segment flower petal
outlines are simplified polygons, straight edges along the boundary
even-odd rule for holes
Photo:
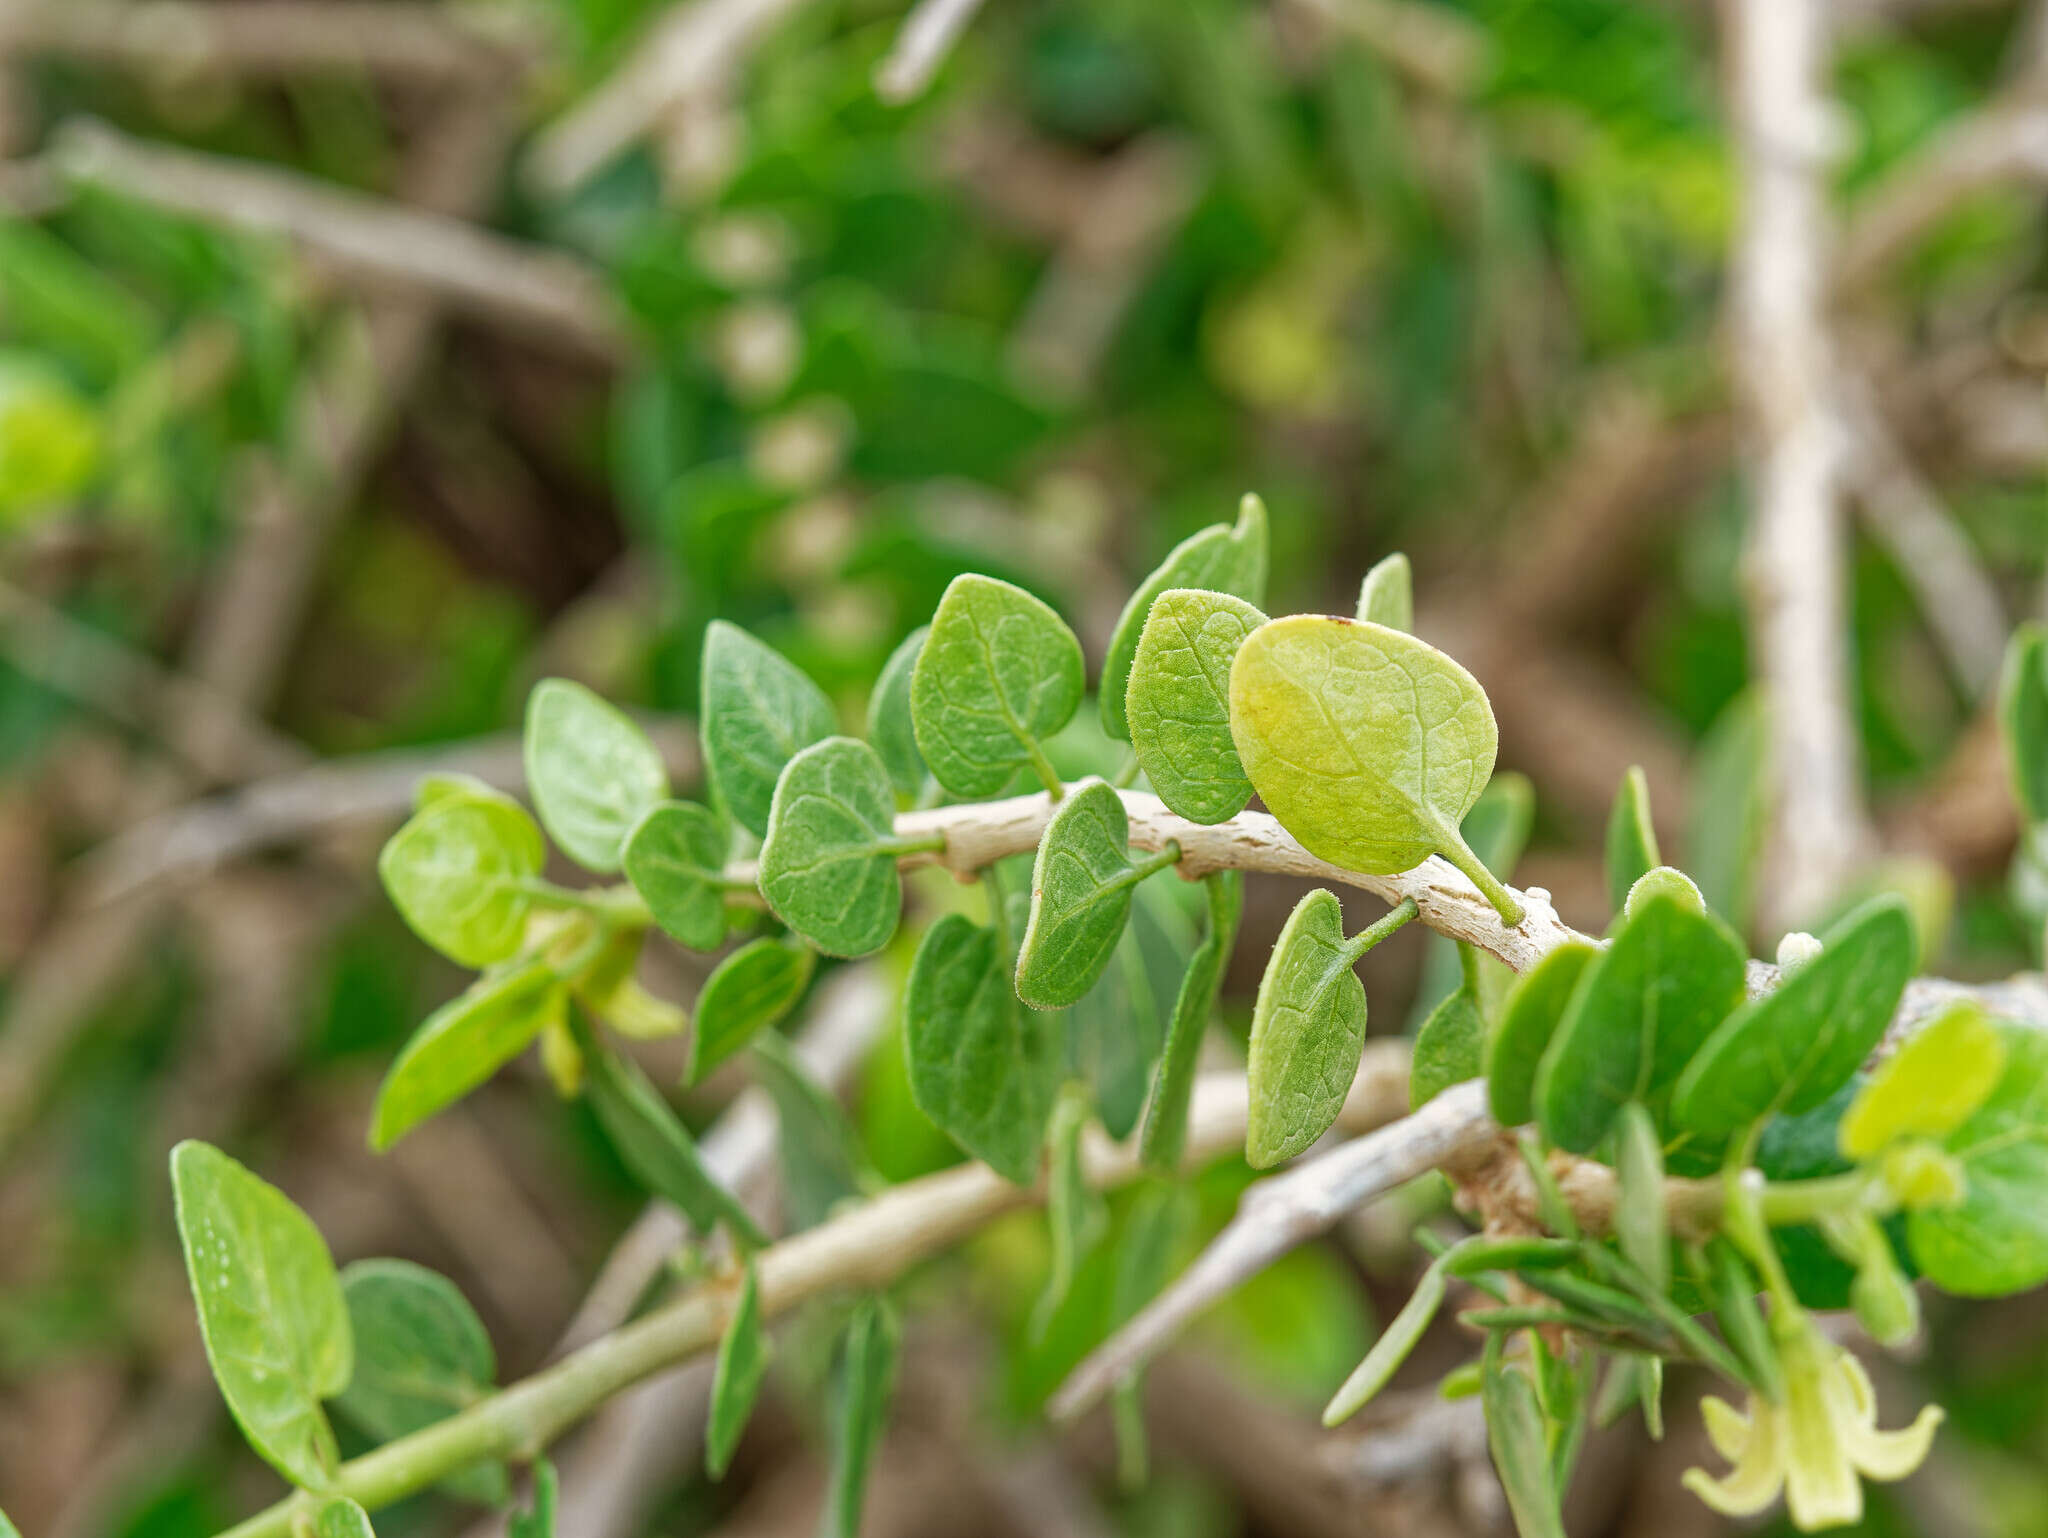
[[[1860,1426],[1852,1430],[1845,1429],[1845,1441],[1848,1453],[1855,1465],[1868,1477],[1887,1482],[1903,1478],[1917,1469],[1927,1456],[1936,1430],[1945,1416],[1940,1406],[1926,1405],[1910,1426],[1900,1430],[1882,1431]]]
[[[1718,1396],[1705,1396],[1701,1402],[1701,1411],[1706,1431],[1714,1447],[1723,1459],[1733,1463],[1742,1459],[1752,1432],[1752,1419]]]
[[[1778,1412],[1771,1405],[1751,1399],[1751,1413],[1746,1416],[1721,1399],[1709,1396],[1702,1401],[1702,1414],[1710,1437],[1719,1452],[1735,1466],[1724,1478],[1716,1479],[1700,1468],[1689,1469],[1681,1482],[1705,1504],[1726,1516],[1749,1516],[1762,1511],[1777,1498],[1784,1483]]]
[[[1760,1513],[1777,1498],[1782,1482],[1775,1469],[1769,1471],[1771,1477],[1765,1478],[1761,1464],[1739,1466],[1723,1479],[1716,1480],[1700,1467],[1689,1468],[1682,1476],[1681,1484],[1710,1508],[1726,1516],[1745,1517]]]
[[[1784,1410],[1787,1501],[1794,1523],[1804,1532],[1859,1521],[1863,1508],[1861,1484],[1844,1441],[1844,1432],[1859,1429],[1850,1400],[1853,1390],[1833,1360],[1817,1353],[1798,1363],[1787,1353],[1787,1400]],[[1842,1425],[1837,1418],[1843,1410],[1851,1412]]]

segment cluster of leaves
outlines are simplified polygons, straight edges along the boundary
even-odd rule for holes
[[[771,1029],[801,997],[818,957],[868,956],[891,943],[902,917],[904,863],[952,856],[947,829],[1022,782],[1042,790],[988,815],[1044,817],[1026,889],[987,865],[985,919],[949,911],[919,936],[902,995],[908,1083],[917,1107],[962,1150],[1018,1184],[1047,1178],[1056,1263],[1039,1318],[1055,1310],[1100,1226],[1083,1177],[1081,1133],[1093,1118],[1166,1175],[1182,1165],[1194,1068],[1243,903],[1239,871],[1205,871],[1207,926],[1190,955],[1147,943],[1144,891],[1185,856],[1177,838],[1134,850],[1130,793],[1099,777],[1064,784],[1047,749],[1086,694],[1081,646],[1053,608],[1012,583],[961,575],[871,691],[864,739],[840,733],[833,703],[803,671],[735,625],[715,623],[703,646],[701,738],[710,804],[673,800],[663,759],[638,724],[578,684],[548,680],[530,698],[524,754],[533,809],[468,779],[429,780],[379,863],[390,896],[420,937],[481,974],[401,1051],[377,1098],[370,1139],[384,1148],[535,1042],[563,1094],[584,1094],[627,1168],[707,1235],[721,1228],[738,1251],[707,1452],[714,1473],[727,1463],[768,1358],[751,1252],[765,1236],[709,1171],[669,1102],[616,1040],[692,1032],[691,1079],[743,1051],[784,1112],[786,1138],[818,1145],[790,1163],[794,1216],[812,1222],[873,1181],[834,1110]],[[1919,1458],[1933,1421],[1885,1443],[1847,1369],[1817,1344],[1806,1310],[1849,1300],[1886,1343],[1918,1327],[1909,1271],[1971,1296],[2010,1292],[2048,1278],[2048,1047],[1957,1004],[1872,1076],[1862,1072],[1898,1009],[1916,950],[1905,904],[1884,897],[1781,949],[1779,979],[1752,995],[1744,946],[1686,875],[1660,863],[1641,776],[1628,777],[1610,820],[1609,870],[1620,908],[1607,941],[1562,944],[1508,988],[1471,953],[1416,1035],[1412,1101],[1482,1076],[1495,1117],[1522,1134],[1535,1215],[1524,1234],[1452,1244],[1329,1407],[1341,1419],[1387,1381],[1455,1283],[1498,1302],[1464,1314],[1488,1339],[1470,1383],[1486,1396],[1496,1459],[1525,1535],[1558,1534],[1557,1502],[1597,1395],[1603,1413],[1639,1401],[1655,1426],[1663,1363],[1701,1361],[1752,1394],[1721,1440],[1747,1473],[1694,1486],[1728,1509],[1760,1507],[1784,1484],[1802,1525],[1845,1519],[1865,1474],[1892,1478]],[[1486,693],[1458,663],[1411,635],[1407,564],[1394,556],[1364,580],[1355,617],[1261,614],[1268,560],[1265,508],[1247,497],[1237,518],[1186,539],[1138,589],[1115,627],[1097,690],[1103,729],[1192,840],[1258,798],[1307,850],[1348,871],[1394,875],[1441,856],[1513,927],[1522,907],[1474,847],[1506,863],[1528,825],[1526,794],[1488,792],[1497,737]],[[290,1478],[318,1491],[335,1471],[323,1399],[389,1438],[463,1404],[458,1394],[400,1412],[350,1377],[351,1317],[318,1236],[283,1198],[211,1150],[187,1146],[176,1163],[188,1257],[222,1386],[249,1436]],[[1247,1159],[1260,1168],[1304,1152],[1333,1126],[1360,1062],[1368,1005],[1354,963],[1419,912],[1411,899],[1349,938],[1335,896],[1318,889],[1298,904],[1265,967],[1249,1036]],[[884,1303],[867,1299],[846,1324],[835,1521],[850,1533],[893,1370],[895,1329]],[[729,949],[688,1014],[634,980],[639,953],[654,929],[695,950]],[[1551,1161],[1576,1155],[1612,1166],[1618,1193],[1610,1233],[1589,1229],[1562,1196]],[[444,1321],[437,1338],[472,1387],[490,1376],[472,1333]],[[544,876],[549,838],[563,856],[614,884],[567,888]],[[427,1348],[363,1328],[360,1361]],[[383,1270],[375,1296],[431,1283]],[[483,1470],[471,1492],[503,1491],[503,1471]]]

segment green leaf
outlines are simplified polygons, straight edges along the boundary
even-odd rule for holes
[[[989,797],[1000,791],[1020,767],[1030,764],[1049,787],[1057,783],[1041,745],[1072,718],[1085,688],[1084,662],[1078,640],[1053,608],[1021,588],[984,575],[962,574],[947,587],[911,676],[911,706],[917,745],[934,777],[948,790],[965,797]]]
[[[1480,861],[1504,880],[1510,879],[1532,831],[1535,811],[1534,787],[1526,776],[1512,771],[1495,774],[1460,826],[1466,842]],[[1516,982],[1516,974],[1496,958],[1434,932],[1425,938],[1422,974],[1410,1009],[1408,1031],[1417,1031],[1438,1005],[1465,982],[1468,950],[1478,965],[1480,1002],[1489,1019],[1497,1014],[1499,1002]]]
[[[526,888],[545,865],[545,847],[539,829],[525,810],[505,797],[456,794],[433,799],[386,842],[377,861],[382,884],[407,923],[423,940],[463,966],[482,967],[511,957],[522,945],[532,898]]]
[[[711,1479],[720,1480],[729,1467],[754,1406],[772,1354],[760,1311],[757,1276],[752,1262],[746,1265],[735,1309],[719,1344],[706,1427],[705,1468]]]
[[[1243,907],[1243,873],[1217,870],[1202,878],[1208,907],[1208,928],[1181,981],[1158,1062],[1141,1133],[1141,1158],[1148,1168],[1167,1173],[1177,1172],[1182,1161],[1191,1095],[1201,1047],[1234,943]]]
[[[1115,1254],[1107,1326],[1114,1331],[1129,1322],[1166,1284],[1177,1252],[1184,1244],[1199,1215],[1193,1189],[1177,1181],[1150,1181],[1143,1185],[1133,1201]],[[1142,1404],[1142,1372],[1132,1372],[1113,1389],[1112,1416],[1116,1438],[1119,1485],[1132,1491],[1146,1483],[1147,1452]]]
[[[1096,984],[1109,964],[1125,929],[1137,882],[1177,859],[1177,848],[1133,863],[1128,848],[1128,819],[1119,793],[1098,778],[1071,790],[1060,800],[1041,837],[1034,860],[1029,917],[1017,957],[1015,984],[1019,999],[1036,1009],[1059,1009],[1076,1003]]]
[[[700,688],[701,731],[706,773],[718,799],[734,820],[757,835],[767,834],[774,791],[785,766],[796,753],[832,734],[838,727],[831,701],[807,675],[748,632],[723,620],[714,620],[706,629]]]
[[[1911,1252],[1922,1273],[1947,1291],[1968,1296],[1996,1296],[2021,1291],[2048,1280],[2048,1204],[2041,1195],[2048,1187],[2048,1034],[2009,1025],[2002,1028],[2006,1052],[2005,1068],[1989,1098],[1943,1144],[1965,1169],[1968,1189],[1960,1206],[1913,1211],[1906,1227]]]
[[[724,942],[726,930],[724,862],[730,839],[719,816],[702,806],[685,801],[667,801],[650,808],[629,833],[621,855],[625,876],[646,903],[655,923],[672,938],[693,950],[714,951]]]
[[[0,1511],[0,1538],[21,1538],[18,1528],[9,1520],[4,1511]]]
[[[1605,863],[1612,914],[1622,914],[1630,889],[1644,874],[1663,864],[1652,820],[1647,779],[1641,766],[1631,766],[1626,772],[1610,808],[1605,841]]]
[[[706,1168],[694,1142],[675,1113],[637,1064],[597,1039],[578,1021],[573,1021],[586,1067],[586,1094],[600,1124],[625,1166],[646,1188],[674,1204],[699,1233],[708,1233],[722,1218],[740,1241],[757,1245],[767,1242],[748,1213]]]
[[[1647,872],[1631,886],[1622,906],[1621,914],[1624,919],[1633,918],[1638,907],[1655,897],[1668,898],[1695,912],[1705,912],[1706,905],[1703,895],[1689,876],[1673,867],[1659,866]]]
[[[1622,1254],[1646,1277],[1655,1291],[1668,1292],[1671,1279],[1670,1254],[1661,1139],[1654,1120],[1645,1106],[1633,1101],[1623,1107],[1617,1122],[1616,1160],[1619,1187],[1615,1223]]]
[[[662,756],[635,722],[584,686],[565,679],[543,679],[529,695],[524,738],[525,775],[541,823],[564,853],[589,870],[606,874],[619,872],[626,838],[643,816],[670,795]]]
[[[615,1031],[634,1039],[653,1040],[682,1034],[689,1027],[689,1015],[678,1005],[649,993],[637,980],[636,970],[648,933],[638,926],[621,926],[603,943],[597,959],[575,974],[570,986],[573,998]]]
[[[783,1210],[791,1230],[802,1230],[824,1222],[838,1205],[876,1184],[858,1137],[843,1107],[805,1070],[787,1041],[771,1032],[756,1040],[752,1056],[755,1075],[775,1103],[778,1115],[778,1146],[783,1176]]]
[[[412,1128],[470,1092],[528,1046],[546,1026],[563,1018],[569,993],[551,965],[538,958],[483,974],[470,988],[428,1017],[401,1051],[381,1085],[373,1111],[369,1142],[373,1150],[384,1151]]]
[[[485,1327],[455,1284],[437,1273],[403,1259],[376,1259],[353,1262],[339,1277],[355,1344],[354,1374],[335,1404],[337,1410],[378,1444],[397,1440],[472,1405],[491,1391],[496,1372],[495,1355]],[[502,1504],[510,1495],[509,1478],[502,1464],[487,1461],[443,1482],[450,1494],[488,1504]]]
[[[1371,568],[1362,582],[1356,613],[1357,620],[1404,632],[1413,632],[1412,570],[1406,554],[1397,552],[1387,556]]]
[[[1425,1269],[1408,1301],[1379,1336],[1327,1405],[1321,1418],[1325,1427],[1334,1427],[1350,1417],[1378,1394],[1414,1349],[1434,1319],[1446,1293],[1445,1264],[1457,1251],[1455,1246]]]
[[[1732,1133],[1769,1114],[1807,1112],[1822,1103],[1854,1074],[1884,1034],[1914,965],[1915,944],[1910,911],[1898,896],[1886,896],[1865,903],[1829,930],[1820,955],[1783,978],[1775,990],[1742,1006],[1716,1029],[1679,1082],[1673,1098],[1673,1115],[1678,1126],[1712,1137]]]
[[[423,774],[414,786],[413,811],[420,812],[441,801],[471,799],[487,801],[501,801],[516,805],[512,799],[480,777],[459,771],[436,771]]]
[[[532,1504],[528,1509],[513,1512],[508,1520],[507,1538],[554,1538],[555,1533],[558,1490],[558,1477],[552,1461],[540,1456],[532,1464]]]
[[[313,1538],[375,1538],[369,1516],[362,1506],[346,1496],[330,1495],[320,1499],[313,1509],[311,1524]]]
[[[1998,687],[1997,711],[2017,800],[2029,823],[2048,822],[2048,627],[2034,621],[2018,626],[2009,643]]]
[[[1505,1127],[1519,1126],[1535,1119],[1533,1094],[1539,1065],[1587,965],[1601,954],[1597,946],[1573,940],[1551,950],[1522,978],[1507,998],[1487,1048],[1486,1069],[1492,1115]]]
[[[1719,921],[1665,895],[1642,904],[1610,946],[1588,965],[1541,1060],[1532,1094],[1538,1120],[1549,1142],[1573,1152],[1590,1152],[1605,1134],[1622,1106],[1634,1099],[1656,1107],[1712,1031],[1742,999],[1746,961],[1740,941]]]
[[[685,1083],[694,1086],[766,1028],[786,1017],[802,997],[814,970],[816,954],[807,945],[765,936],[738,947],[718,964],[699,992]]]
[[[1364,953],[1416,914],[1414,902],[1406,900],[1375,925],[1348,940],[1343,935],[1341,904],[1331,891],[1319,888],[1303,897],[1282,929],[1257,993],[1248,1047],[1249,1112],[1245,1156],[1254,1169],[1264,1169],[1304,1151],[1334,1124],[1357,1073],[1367,1021],[1366,992],[1353,969]]]
[[[834,1538],[858,1538],[868,1474],[886,1427],[888,1409],[894,1388],[900,1344],[900,1327],[893,1311],[882,1297],[870,1296],[857,1305],[846,1332],[835,1416],[835,1447],[825,1529]]]
[[[962,1148],[1017,1184],[1029,1184],[1037,1177],[1039,1150],[1064,1066],[1058,1019],[1023,1007],[1014,994],[997,934],[956,913],[944,916],[927,931],[913,960],[905,992],[906,1043],[911,1091],[917,1107]]]
[[[901,642],[886,661],[868,702],[866,727],[868,740],[881,760],[899,797],[909,800],[920,796],[928,780],[928,771],[917,744],[911,706],[911,679],[931,627],[921,625]]]
[[[285,1194],[209,1144],[188,1140],[173,1148],[170,1161],[177,1222],[208,1360],[229,1409],[252,1447],[293,1483],[317,1491],[328,1484],[338,1464],[338,1450],[321,1402],[343,1391],[351,1377],[353,1352],[348,1313],[330,1251],[315,1226]]]
[[[1482,1392],[1490,1450],[1520,1538],[1567,1538],[1559,1507],[1560,1497],[1551,1456],[1550,1430],[1533,1381],[1521,1367],[1490,1363],[1483,1380]]]
[[[1418,1109],[1450,1086],[1483,1074],[1487,1027],[1475,989],[1462,986],[1439,1004],[1419,1030],[1415,1039],[1410,1076],[1410,1109]]]
[[[1047,1204],[1051,1265],[1046,1284],[1034,1306],[1029,1327],[1030,1339],[1043,1342],[1055,1315],[1071,1289],[1078,1264],[1100,1236],[1107,1220],[1101,1203],[1086,1183],[1081,1141],[1091,1111],[1085,1085],[1069,1084],[1056,1105],[1048,1137],[1050,1147]]]
[[[760,890],[779,917],[818,949],[837,956],[858,957],[882,948],[895,932],[902,908],[898,857],[924,845],[895,835],[894,796],[886,771],[872,748],[856,739],[834,735],[803,749],[788,762],[776,787],[759,865]]]
[[[1192,949],[1171,895],[1140,884],[1129,924],[1110,964],[1094,987],[1070,1010],[1066,1025],[1070,1072],[1084,1079],[1093,1091],[1099,1118],[1112,1139],[1121,1140],[1137,1125],[1165,1037],[1167,1012],[1184,976]]]
[[[1170,589],[1190,589],[1226,593],[1252,604],[1264,603],[1268,563],[1267,513],[1261,499],[1249,494],[1242,499],[1236,525],[1212,524],[1181,542],[1135,590],[1122,611],[1106,649],[1098,691],[1103,729],[1114,740],[1131,740],[1126,714],[1129,682],[1147,621],[1156,600]]]
[[[1223,822],[1244,808],[1253,791],[1240,763],[1230,727],[1229,683],[1233,660],[1244,639],[1267,618],[1248,602],[1222,593],[1174,588],[1159,595],[1146,619],[1129,673],[1126,716],[1129,736],[1138,764],[1163,802],[1176,813],[1202,825]]]
[[[1327,616],[1301,615],[1267,622],[1244,641],[1231,672],[1232,732],[1247,775],[1270,811],[1312,853],[1350,870],[1380,874],[1402,873],[1438,853],[1464,872],[1511,925],[1521,922],[1521,908],[1468,847],[1459,828],[1492,773],[1498,734],[1486,695],[1471,675],[1446,655],[1402,632]]]
[[[1844,1157],[1860,1162],[1873,1158],[1895,1141],[1915,1137],[1945,1139],[1973,1115],[1998,1085],[2005,1067],[2005,1041],[1982,1007],[1971,1000],[1959,1000],[1944,1009],[1903,1043],[1864,1083],[1838,1125],[1838,1146]]]

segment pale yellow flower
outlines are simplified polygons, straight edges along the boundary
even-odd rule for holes
[[[1909,1475],[1925,1459],[1943,1411],[1929,1404],[1907,1429],[1878,1431],[1874,1395],[1866,1371],[1850,1352],[1821,1338],[1809,1328],[1797,1328],[1780,1343],[1786,1395],[1781,1404],[1750,1395],[1746,1415],[1719,1398],[1707,1397],[1701,1406],[1709,1439],[1734,1468],[1718,1480],[1699,1467],[1686,1472],[1683,1484],[1713,1509],[1731,1516],[1747,1516],[1762,1511],[1784,1491],[1792,1520],[1804,1532],[1858,1522],[1863,1510],[1861,1476],[1889,1482]]]

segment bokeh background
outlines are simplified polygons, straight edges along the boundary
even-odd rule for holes
[[[2037,964],[2042,908],[1986,708],[2005,634],[2048,604],[2048,4],[2025,0],[1150,0],[1004,0],[920,8],[965,33],[923,55],[897,0],[0,0],[0,1400],[0,1501],[31,1538],[204,1538],[275,1493],[208,1382],[172,1231],[164,1152],[200,1135],[243,1155],[313,1212],[339,1255],[404,1254],[448,1272],[484,1313],[508,1378],[544,1361],[641,1201],[586,1118],[525,1063],[382,1159],[362,1145],[369,1095],[398,1043],[457,984],[382,900],[371,862],[424,766],[517,783],[520,702],[536,677],[566,673],[658,718],[686,786],[701,628],[725,615],[787,651],[857,719],[872,674],[962,569],[1008,576],[1056,603],[1096,657],[1130,584],[1183,536],[1260,491],[1274,514],[1273,608],[1349,610],[1364,568],[1396,548],[1415,561],[1419,630],[1480,675],[1537,812],[1518,875],[1592,930],[1606,922],[1600,828],[1626,766],[1645,767],[1664,846],[1767,953],[1778,930],[1876,884],[1913,895],[1930,971],[1982,978]],[[1254,1281],[1153,1375],[1151,1481],[1122,1489],[1098,1425],[1055,1436],[1036,1407],[1099,1331],[1110,1277],[1099,1253],[1044,1342],[1024,1322],[1048,1261],[1041,1219],[1012,1219],[913,1279],[905,1382],[868,1511],[867,1537],[1505,1533],[1473,1405],[1436,1404],[1422,1375],[1364,1425],[1323,1433],[1313,1413],[1407,1288],[1424,1190]],[[2048,1311],[2024,1299],[1931,1311],[1928,1347],[1880,1378],[1940,1398],[1953,1418],[1925,1472],[1874,1496],[1866,1533],[1981,1538],[2048,1532]],[[816,1341],[800,1318],[735,1474],[706,1485],[684,1420],[624,1413],[564,1450],[565,1538],[810,1532],[821,1480]],[[1675,1482],[1704,1446],[1681,1378],[1662,1446],[1627,1428],[1593,1442],[1573,1496],[1574,1535],[1673,1538],[1722,1530]],[[909,1104],[885,1010],[839,1082],[882,1175],[918,1174],[954,1156]],[[1398,1032],[1447,960],[1406,934],[1367,967],[1376,1030]],[[1298,891],[1256,881],[1225,1013],[1241,1032],[1265,947]],[[427,1496],[378,1517],[385,1538],[490,1532],[503,1518]],[[1226,1165],[1199,1183],[1203,1222],[1220,1224],[1249,1173]],[[1824,770],[1788,776],[1771,704]],[[683,1104],[701,1127],[741,1088],[728,1074]],[[667,955],[655,980],[686,999],[703,965]],[[1452,1329],[1419,1367],[1457,1360]]]

